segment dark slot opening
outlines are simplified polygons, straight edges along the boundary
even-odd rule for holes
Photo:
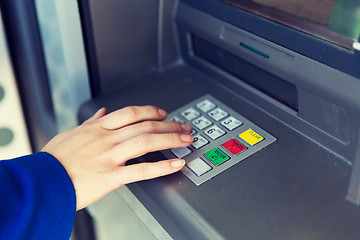
[[[266,71],[255,65],[250,63],[210,42],[192,34],[193,51],[196,56],[201,58],[232,75],[245,82],[283,104],[298,112],[298,100],[297,89],[295,85],[281,78]]]

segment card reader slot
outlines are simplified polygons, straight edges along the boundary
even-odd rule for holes
[[[298,93],[295,85],[264,70],[237,56],[202,38],[192,34],[193,50],[195,56],[199,57],[243,81],[247,83],[293,110],[298,111]]]

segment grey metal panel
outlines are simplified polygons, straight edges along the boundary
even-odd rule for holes
[[[159,0],[159,15],[158,38],[158,47],[157,45],[158,52],[158,56],[157,68],[161,69],[175,62],[179,59],[179,50],[176,44],[176,32],[174,20],[174,17],[178,3],[178,0]]]
[[[100,83],[103,92],[111,91],[113,87],[151,70],[156,66],[157,58],[157,38],[158,16],[158,0],[110,0],[104,1],[90,0],[91,19],[93,26],[93,30],[96,48],[96,52],[99,69]]]
[[[355,155],[355,160],[353,164],[352,165],[352,172],[347,194],[347,199],[358,205],[360,204],[360,129],[358,135],[357,149]]]
[[[126,186],[122,186],[95,203],[86,208],[92,218],[94,223],[95,233],[93,239],[102,240],[116,239],[137,240],[141,239],[148,240],[172,240],[172,239],[153,217]],[[89,239],[78,234],[76,239],[80,238],[85,240]]]

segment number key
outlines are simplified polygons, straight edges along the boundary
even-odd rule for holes
[[[196,136],[195,134],[192,145],[195,149],[199,149],[209,143],[209,141],[199,134],[197,134]]]
[[[184,123],[184,121],[179,118],[175,116],[172,118],[168,120],[170,121],[182,123]]]
[[[226,134],[226,132],[217,126],[213,126],[211,127],[206,130],[205,129],[205,134],[209,136],[210,138],[214,140]]]
[[[196,119],[192,122],[193,126],[194,126],[201,130],[211,125],[213,123],[205,117],[203,116],[200,117]]]
[[[228,129],[230,131],[231,131],[238,127],[242,125],[242,122],[235,118],[231,116],[227,118],[221,122],[221,125]]]
[[[196,105],[197,107],[198,108],[204,112],[207,112],[215,108],[216,106],[215,104],[207,99],[201,102]]]
[[[218,121],[229,115],[228,113],[220,108],[217,108],[213,110],[208,113],[209,116],[215,120]]]
[[[182,112],[181,113],[182,116],[186,119],[190,121],[191,120],[192,120],[200,115],[199,111],[198,113],[194,108],[188,108],[188,109]]]
[[[171,149],[171,151],[176,157],[181,158],[182,158],[188,155],[192,152],[189,148],[185,147],[181,147],[183,148],[175,148]]]

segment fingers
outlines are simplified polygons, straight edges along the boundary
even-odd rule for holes
[[[91,118],[87,119],[84,123],[90,123],[96,121],[98,119],[99,119],[107,114],[107,112],[106,108],[103,107],[99,109]]]
[[[185,147],[191,144],[193,140],[192,136],[187,134],[171,133],[167,133],[163,134],[145,134],[134,137],[126,141],[115,146],[111,151],[111,156],[115,156],[117,158],[113,160],[119,165],[125,162],[129,159],[132,159],[138,157],[147,153],[161,150],[165,149]]]
[[[139,135],[153,133],[184,133],[189,134],[191,130],[191,126],[187,124],[184,124],[176,122],[168,122],[148,121],[147,121],[135,124],[123,128],[119,130],[116,134],[117,142],[120,143],[126,140],[134,137]]]
[[[100,123],[103,128],[110,130],[115,130],[134,123],[142,121],[151,120],[163,120],[166,118],[167,114],[165,111],[154,106],[129,106],[116,111],[109,114],[101,119]]]
[[[180,170],[181,170],[185,163],[185,161],[181,159],[171,159],[173,160],[168,160],[151,163],[141,163],[122,167],[117,170],[116,176],[119,180],[120,185],[138,181],[150,179],[166,175],[171,174]]]

